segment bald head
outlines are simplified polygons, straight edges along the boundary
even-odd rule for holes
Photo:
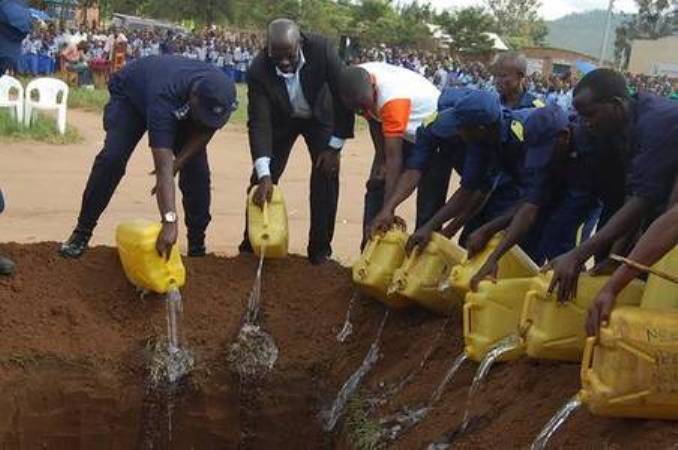
[[[267,35],[267,48],[268,54],[280,71],[284,73],[293,73],[299,64],[301,43],[302,39],[299,28],[296,23],[288,19],[276,19],[269,24]]]
[[[506,52],[498,55],[493,65],[495,71],[505,71],[507,70],[516,72],[525,77],[527,70],[527,59],[523,54],[515,52]]]
[[[300,43],[301,35],[298,25],[292,20],[282,18],[274,20],[269,24],[267,34],[267,41],[269,46],[272,44],[282,44],[295,45]]]
[[[495,85],[504,105],[509,107],[513,107],[517,105],[524,92],[524,85],[527,68],[527,61],[524,55],[514,52],[507,52],[498,55],[493,65],[493,73],[495,77]]]
[[[369,73],[363,68],[356,66],[351,66],[342,70],[339,79],[339,96],[346,107],[354,111],[365,110],[370,110],[374,102],[374,87]]]

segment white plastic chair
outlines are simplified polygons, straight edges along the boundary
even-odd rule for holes
[[[10,76],[4,75],[0,77],[0,108],[10,108],[11,114],[17,119],[19,123],[22,123],[24,119],[24,90],[20,81]],[[16,98],[11,98],[10,95],[13,89],[17,92],[15,94]]]
[[[59,79],[51,78],[39,78],[29,83],[25,92],[25,125],[30,126],[36,111],[57,111],[57,126],[60,133],[65,135],[66,129],[67,103],[69,91],[68,85]],[[37,92],[38,97],[37,101],[32,99],[32,93]]]

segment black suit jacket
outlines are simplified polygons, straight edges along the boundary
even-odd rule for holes
[[[313,112],[314,120],[334,130],[334,136],[346,139],[353,137],[355,114],[345,108],[338,96],[338,78],[344,64],[339,57],[335,47],[326,37],[310,34],[302,34],[302,47],[305,63],[300,72],[301,82],[303,93]],[[292,108],[284,80],[277,75],[274,62],[268,57],[267,49],[262,49],[254,59],[247,73],[248,93],[248,128],[250,147],[253,161],[260,157],[272,156],[274,129],[285,129],[292,126]]]

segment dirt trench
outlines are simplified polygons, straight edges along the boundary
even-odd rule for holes
[[[77,262],[57,258],[55,242],[28,245],[0,244],[0,252],[18,261],[18,274],[10,279],[0,279],[0,449],[328,449],[365,449],[373,442],[377,418],[426,400],[463,346],[459,317],[448,321],[427,365],[409,385],[377,409],[364,406],[383,384],[398,382],[420,363],[445,321],[420,310],[390,314],[382,340],[382,356],[334,433],[323,432],[318,413],[329,406],[343,383],[358,368],[372,341],[385,309],[369,300],[358,300],[353,313],[354,334],[343,345],[336,342],[353,290],[348,269],[335,264],[313,267],[300,257],[265,263],[263,282],[263,326],[275,339],[281,354],[274,369],[255,384],[242,384],[229,369],[226,354],[238,331],[258,262],[252,257],[187,259],[188,283],[183,292],[185,304],[183,332],[195,360],[195,368],[168,405],[167,399],[146,390],[147,365],[153,342],[165,335],[165,307],[160,297],[140,299],[124,277],[114,248],[96,247]],[[453,448],[486,449],[526,448],[556,409],[578,389],[578,366],[520,361],[499,366],[490,376],[470,432],[455,440]],[[580,449],[676,448],[678,428],[667,422],[602,419],[580,410],[555,437],[550,448]],[[458,425],[475,364],[466,362],[428,418],[392,444],[391,448],[420,449]]]

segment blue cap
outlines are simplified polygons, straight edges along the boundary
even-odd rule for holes
[[[228,120],[231,114],[237,107],[237,98],[234,84],[232,80],[225,75],[222,71],[216,70],[212,70],[201,78],[196,87],[196,94],[199,100],[199,106],[195,112],[197,117],[200,122],[209,128],[214,129],[222,128]]]
[[[438,111],[442,111],[456,106],[460,99],[469,94],[472,90],[468,88],[461,88],[449,87],[451,88],[446,88],[442,91],[438,101],[438,105],[437,107]]]
[[[525,163],[527,168],[537,168],[542,167],[548,163],[552,156],[554,147],[559,133],[569,127],[570,120],[566,112],[561,109],[558,105],[548,105],[546,107],[535,109],[526,120],[525,125],[526,144],[528,149],[527,156]]]
[[[15,60],[20,56],[22,41],[31,30],[32,19],[29,9],[23,0],[4,0],[0,2],[0,58],[7,58]]]
[[[454,108],[458,128],[489,126],[499,121],[501,117],[502,109],[498,96],[494,93],[477,90],[472,90],[461,97]]]

